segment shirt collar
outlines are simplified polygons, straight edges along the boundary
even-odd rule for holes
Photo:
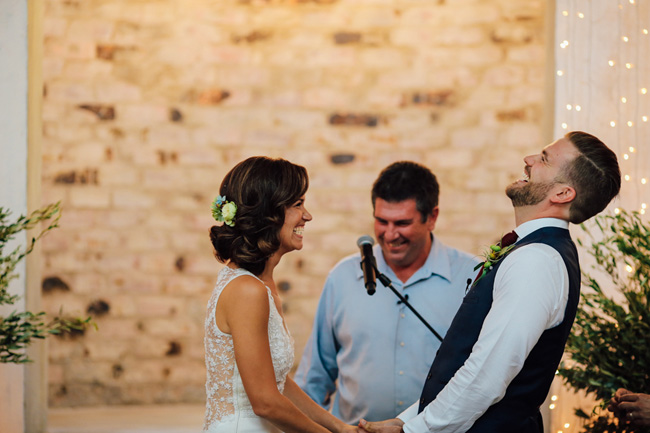
[[[450,281],[451,277],[451,268],[446,246],[432,234],[432,246],[426,261],[422,267],[415,272],[404,285],[409,285],[421,280],[429,278],[432,275],[438,275],[446,280]],[[384,258],[383,254],[379,245],[374,245],[373,252],[376,258],[379,271],[387,275],[392,281],[401,283],[387,264]],[[360,268],[357,274],[360,279],[364,276]]]
[[[518,236],[519,241],[524,238],[533,232],[541,228],[546,227],[553,227],[560,228],[568,230],[569,226],[568,221],[560,219],[554,218],[538,218],[540,219],[535,219],[525,222],[518,226],[515,230]]]

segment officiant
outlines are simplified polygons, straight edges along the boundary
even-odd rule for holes
[[[360,262],[360,253],[342,259],[329,273],[320,299],[312,331],[294,380],[311,398],[347,423],[356,423],[362,418],[377,420],[394,417],[419,398],[422,381],[441,342],[386,287],[378,287],[371,297],[366,293]],[[373,186],[371,197],[374,213],[374,231],[378,244],[373,247],[378,269],[392,281],[393,285],[439,334],[444,335],[465,293],[467,282],[477,261],[473,256],[443,244],[433,233],[438,216],[439,185],[435,175],[427,168],[417,163],[404,161],[391,164],[382,171]]]

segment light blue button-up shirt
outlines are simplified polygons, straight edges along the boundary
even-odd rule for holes
[[[341,260],[331,271],[326,281],[318,307],[312,332],[294,379],[309,396],[324,407],[331,408],[334,415],[348,423],[356,423],[362,418],[372,421],[393,418],[419,398],[425,378],[440,342],[392,292],[378,282],[377,291],[370,297],[364,288],[359,253]],[[404,284],[395,275],[385,262],[380,247],[376,244],[374,251],[379,271],[387,276],[401,295],[408,295],[408,300],[436,331],[444,336],[465,294],[468,279],[473,279],[478,258],[446,246],[436,239],[425,264]],[[329,399],[336,390],[334,401]]]

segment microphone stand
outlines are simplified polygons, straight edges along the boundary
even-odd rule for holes
[[[374,268],[376,277],[383,285],[391,290],[400,300],[403,304],[407,306],[424,325],[442,342],[443,339],[415,309],[402,294],[401,294],[394,288],[390,279],[380,272],[379,272],[375,264]]]

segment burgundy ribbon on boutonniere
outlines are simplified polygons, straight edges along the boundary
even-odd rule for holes
[[[518,237],[518,235],[513,231],[505,234],[498,243],[489,247],[484,253],[485,261],[477,265],[474,270],[480,269],[478,274],[471,286],[468,286],[468,290],[474,287],[483,276],[492,269],[494,265],[501,260],[513,249]]]

